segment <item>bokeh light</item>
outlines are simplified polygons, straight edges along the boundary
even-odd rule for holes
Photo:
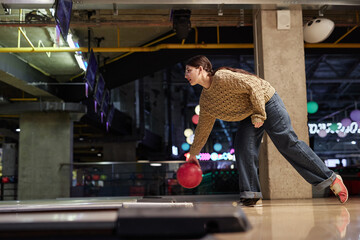
[[[181,146],[182,150],[184,151],[188,151],[190,149],[190,145],[187,143],[183,143]]]
[[[186,129],[185,129],[184,133],[185,137],[188,137],[192,135],[193,134],[193,130],[189,128],[188,128]]]
[[[192,120],[192,121],[194,124],[198,124],[199,119],[199,115],[195,115],[197,114],[193,115]]]
[[[198,116],[200,113],[200,105],[197,105],[195,108],[195,112]]]
[[[192,144],[194,140],[194,136],[196,135],[193,134],[191,135],[190,136],[186,138],[186,142],[191,145]]]
[[[341,124],[345,127],[350,126],[352,122],[350,118],[345,118],[341,120]]]
[[[320,131],[319,129],[318,135],[322,138],[323,138],[327,136],[327,134],[326,130],[322,129]]]
[[[319,105],[315,102],[313,101],[311,101],[307,103],[307,109],[308,113],[313,114],[317,112],[319,107],[317,106]]]
[[[338,127],[337,123],[332,123],[332,126],[331,124],[330,128],[332,131],[336,131],[338,128]]]
[[[220,150],[221,152],[222,147],[223,146],[219,143],[215,143],[213,147],[215,151],[219,152]]]
[[[356,109],[354,110],[350,113],[350,118],[355,122],[359,122],[360,120],[360,110]]]

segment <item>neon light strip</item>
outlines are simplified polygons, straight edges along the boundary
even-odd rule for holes
[[[318,134],[320,130],[325,130],[327,134],[328,133],[334,134],[336,133],[343,132],[347,134],[349,133],[353,134],[360,133],[360,130],[359,125],[357,122],[353,122],[348,126],[346,127],[341,124],[341,122],[339,122],[337,123],[338,129],[335,131],[331,130],[330,125],[331,127],[332,123],[308,123],[309,130],[309,134]]]
[[[211,153],[201,153],[195,157],[200,161],[217,161],[222,160],[235,161],[235,155],[230,153],[231,152],[225,152],[221,154],[215,152]],[[184,156],[185,156],[187,160],[190,154],[191,153],[185,153]]]

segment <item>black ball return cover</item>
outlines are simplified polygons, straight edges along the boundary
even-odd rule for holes
[[[204,236],[209,233],[240,232],[244,232],[252,228],[246,216],[243,212],[240,207],[235,207],[231,205],[218,205],[206,204],[204,205],[196,205],[191,208],[170,208],[166,207],[162,208],[120,208],[116,228],[117,236],[121,238],[136,238],[140,239],[145,238],[199,238]]]

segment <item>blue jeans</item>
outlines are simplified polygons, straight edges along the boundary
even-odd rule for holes
[[[255,128],[251,121],[250,117],[240,121],[239,128],[236,134],[234,143],[237,166],[239,174],[239,178],[240,198],[262,198],[258,173],[258,162],[259,148],[265,130],[278,150],[297,171],[304,179],[318,189],[323,189],[329,186],[335,180],[336,176],[313,151],[308,145],[299,139],[295,133],[291,124],[290,118],[283,102],[276,92],[273,97],[266,103],[265,107],[267,118],[261,128]]]

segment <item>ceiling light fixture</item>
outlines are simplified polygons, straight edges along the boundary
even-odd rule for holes
[[[329,5],[326,5],[322,6],[319,10],[319,16],[323,17],[326,10],[327,10],[328,6]]]
[[[304,35],[304,41],[308,43],[318,43],[323,41],[329,37],[333,31],[335,27],[335,25],[333,21],[329,19],[325,18],[323,18],[325,12],[328,6],[324,4],[319,10],[319,17],[315,17],[304,25],[303,31]]]
[[[7,4],[2,3],[2,6],[4,10],[6,16],[7,15],[11,15],[11,10],[8,6]]]
[[[329,37],[333,31],[335,26],[335,25],[333,21],[325,18],[314,18],[314,19],[307,22],[304,27],[304,38],[305,42],[310,43],[318,43],[323,41]]]
[[[113,3],[113,15],[116,16],[118,15],[118,11],[117,4],[115,3]]]
[[[218,7],[218,16],[223,16],[223,8],[224,4],[222,3],[223,4],[219,4]]]
[[[86,67],[84,61],[82,57],[82,52],[80,51],[75,52],[75,55],[74,55],[78,65],[83,71],[86,71]],[[78,43],[73,41],[72,34],[69,33],[67,36],[67,42],[69,46],[69,47],[74,48],[79,48],[79,44]]]

